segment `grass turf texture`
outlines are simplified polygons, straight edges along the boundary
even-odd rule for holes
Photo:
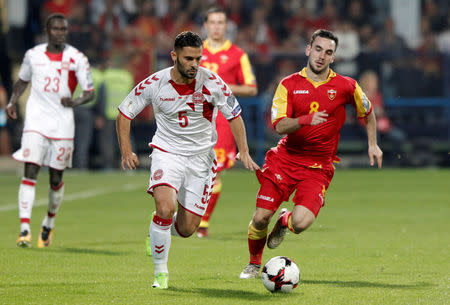
[[[152,260],[145,256],[144,247],[151,213],[154,209],[153,199],[145,193],[148,177],[148,172],[126,173],[79,173],[69,170],[65,175],[65,198],[57,218],[53,245],[47,249],[37,249],[36,245],[41,221],[46,212],[48,176],[43,170],[38,179],[36,201],[32,219],[33,247],[29,249],[20,249],[15,246],[19,228],[16,201],[20,177],[10,174],[0,175],[1,196],[0,201],[0,304],[301,304],[449,304],[450,271],[450,200],[449,191],[450,171],[446,170],[338,170],[327,194],[326,205],[321,211],[315,225],[299,236],[290,233],[276,250],[265,249],[263,262],[276,255],[285,255],[295,260],[301,271],[301,284],[290,294],[269,294],[259,280],[239,280],[238,275],[248,261],[247,244],[247,226],[253,212],[258,184],[253,174],[237,170],[224,174],[224,191],[211,221],[210,237],[206,239],[191,238],[187,239],[173,238],[169,262],[170,278],[168,291],[152,290],[153,273]],[[291,209],[291,202],[283,205]]]

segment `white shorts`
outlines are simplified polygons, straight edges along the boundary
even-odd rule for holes
[[[203,216],[206,210],[212,192],[212,188],[217,172],[217,163],[215,154],[213,149],[207,153],[190,156],[183,156],[161,151],[155,148],[150,156],[152,160],[149,187],[147,192],[153,195],[153,189],[158,186],[164,185],[173,188],[177,193],[179,203],[188,211],[199,216]]]
[[[59,170],[63,170],[68,167],[72,167],[72,155],[74,145],[73,140],[56,140],[50,139],[36,132],[26,132],[22,134],[21,144],[21,148],[11,155],[15,159],[22,162],[31,163],[41,166],[47,166]]]

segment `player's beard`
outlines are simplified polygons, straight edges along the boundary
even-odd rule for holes
[[[324,72],[328,67],[329,66],[324,66],[323,68],[319,70],[314,68],[311,61],[309,61],[309,66],[310,70],[315,74],[318,75]]]
[[[184,69],[183,68],[183,67],[177,59],[176,61],[175,61],[178,72],[180,73],[183,78],[192,79],[194,79],[196,77],[197,71],[192,71],[193,73],[188,74],[188,70]]]

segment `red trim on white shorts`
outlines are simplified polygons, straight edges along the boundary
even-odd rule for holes
[[[169,152],[153,144],[149,144],[150,147],[155,148],[161,151],[168,153]]]
[[[178,190],[174,187],[171,185],[167,183],[159,183],[161,184],[156,184],[148,188],[147,193],[151,194],[153,197],[153,191],[150,189],[154,189],[156,187],[161,186],[165,186],[163,185],[173,188],[178,194]]]
[[[49,137],[45,135],[38,131],[34,130],[26,130],[24,131],[23,132],[23,133],[27,133],[31,132],[36,133],[48,139],[53,140],[68,140],[72,141],[75,139],[73,138],[57,138]]]
[[[39,167],[42,167],[42,165],[37,163],[32,162],[18,159],[16,157],[12,156],[11,156],[13,159],[19,162],[25,163],[29,163],[35,165]]]
[[[203,216],[194,212],[190,210],[185,207],[178,201],[178,203],[182,208],[191,213],[197,216],[202,217],[203,217]]]
[[[118,108],[119,113],[126,118],[131,121],[132,119],[126,115],[119,109]]]

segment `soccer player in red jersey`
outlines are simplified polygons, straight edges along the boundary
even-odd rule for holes
[[[221,8],[217,7],[213,7],[206,12],[204,25],[207,32],[207,38],[204,42],[204,46],[201,66],[202,66],[216,73],[225,81],[232,91],[233,95],[244,97],[256,96],[257,92],[257,87],[256,82],[248,56],[244,51],[232,43],[226,38],[227,24],[227,16],[225,11]],[[197,237],[204,237],[208,236],[209,220],[220,195],[222,187],[222,183],[220,175],[220,171],[230,168],[234,165],[236,157],[236,148],[233,136],[228,123],[224,116],[219,112],[216,122],[216,128],[218,135],[218,141],[214,148],[216,153],[218,164],[218,174],[214,184],[211,198],[207,209],[197,232]]]
[[[338,43],[338,39],[331,31],[317,29],[305,51],[309,61],[304,69],[285,78],[280,82],[273,98],[272,111],[272,123],[278,133],[287,135],[279,141],[278,145],[267,152],[263,169],[257,172],[257,177],[261,185],[256,199],[256,209],[248,229],[249,263],[240,274],[240,278],[256,278],[259,273],[263,251],[267,240],[267,248],[276,248],[282,241],[287,229],[297,234],[307,229],[315,220],[325,201],[325,193],[334,174],[333,161],[339,160],[336,156],[340,130],[345,121],[345,106],[349,104],[355,107],[358,117],[365,119],[368,141],[368,153],[371,165],[377,162],[379,169],[382,164],[382,152],[377,143],[375,116],[370,102],[355,80],[335,73],[329,67],[333,60]],[[290,196],[295,191],[293,199],[294,205],[292,211],[282,209],[271,233],[267,236],[267,229],[272,217],[283,201],[288,201]]]

